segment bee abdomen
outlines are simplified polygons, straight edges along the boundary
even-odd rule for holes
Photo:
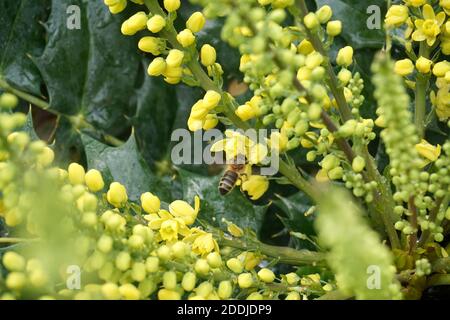
[[[221,179],[219,185],[219,191],[221,195],[225,195],[232,191],[232,190],[236,184],[237,181],[239,176],[236,172],[228,170],[225,173]]]

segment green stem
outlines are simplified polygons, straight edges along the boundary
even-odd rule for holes
[[[58,117],[62,117],[67,118],[76,129],[88,129],[93,131],[97,131],[94,126],[87,122],[83,117],[79,116],[73,116],[64,114],[50,108],[50,106],[48,102],[44,100],[22,91],[13,87],[7,83],[4,79],[0,77],[0,88],[15,95],[25,101],[29,103]],[[124,142],[110,135],[106,134],[102,134],[106,142],[107,142],[114,146],[122,146]]]
[[[7,83],[4,79],[0,77],[0,88],[15,95],[20,98],[28,102],[33,105],[57,115],[61,115],[55,111],[50,109],[49,103],[41,99],[29,94],[14,88]]]
[[[428,89],[429,81],[429,76],[419,73],[417,77],[416,85],[415,102],[415,124],[420,138],[424,138],[425,126],[426,104],[426,94]],[[425,58],[429,59],[429,49],[424,40],[420,45],[420,53],[419,55]]]
[[[246,243],[242,241],[236,239],[230,240],[226,239],[222,239],[218,241],[220,245],[234,248],[245,251],[256,251],[266,256],[276,259],[281,263],[297,266],[308,264],[321,264],[325,262],[325,254],[323,253],[306,250],[298,250],[288,247],[282,247],[269,245],[258,242]]]

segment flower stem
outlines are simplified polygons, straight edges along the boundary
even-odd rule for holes
[[[58,117],[63,117],[67,118],[76,129],[88,129],[93,131],[97,131],[94,126],[86,121],[83,117],[79,116],[75,116],[64,114],[50,108],[50,106],[48,102],[42,99],[15,88],[8,84],[0,75],[0,88],[15,95],[25,101]],[[104,140],[110,144],[117,147],[123,144],[124,142],[110,135],[102,133]]]
[[[235,239],[231,240],[227,239],[218,240],[220,245],[234,248],[246,251],[256,251],[266,256],[277,259],[281,263],[297,266],[308,264],[321,264],[325,262],[325,254],[323,253],[306,250],[298,250],[291,248],[268,245],[260,242],[247,243],[243,241]]]

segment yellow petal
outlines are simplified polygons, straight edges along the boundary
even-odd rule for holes
[[[433,9],[431,5],[427,4],[423,6],[423,15],[425,19],[435,20],[435,14]]]

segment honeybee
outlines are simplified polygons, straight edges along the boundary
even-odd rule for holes
[[[220,194],[224,196],[230,193],[234,188],[238,182],[241,177],[246,175],[247,167],[247,162],[245,156],[241,155],[237,155],[231,164],[229,164],[221,179],[220,180],[218,189]]]

